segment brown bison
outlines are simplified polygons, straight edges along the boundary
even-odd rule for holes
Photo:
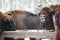
[[[52,12],[55,16],[55,25],[57,26],[56,35],[56,40],[60,40],[60,5],[57,5],[53,6],[52,4],[53,7],[50,6],[50,9],[53,9]]]
[[[51,9],[53,9],[52,12],[55,16],[55,23],[57,27],[56,34],[56,40],[60,40],[60,33],[59,30],[60,32],[59,24],[60,26],[59,22],[60,23],[59,19],[60,21],[59,15],[60,17],[60,5],[57,5],[53,6],[52,4],[53,7],[50,6]]]
[[[54,9],[55,13],[55,20],[57,28],[56,33],[56,40],[60,40],[60,5],[55,5],[55,11]]]
[[[57,27],[56,34],[56,40],[60,40],[60,11],[58,12],[56,12],[55,15],[55,19]]]

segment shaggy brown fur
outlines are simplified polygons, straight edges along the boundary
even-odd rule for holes
[[[2,22],[4,17],[3,13],[1,11],[0,14],[0,32],[1,34],[4,30],[4,27]]]
[[[55,12],[60,11],[60,5],[55,5],[55,10],[54,8],[55,11],[53,12],[57,13]]]
[[[47,28],[45,29],[49,29],[47,30],[53,29],[54,31],[54,26],[52,16],[52,11],[49,9],[51,8],[45,7],[41,10],[40,16],[42,14],[44,14],[46,19],[46,23],[43,25]]]
[[[52,11],[53,11],[55,6],[54,5],[50,5],[48,8]]]
[[[55,14],[55,19],[57,27],[56,36],[56,40],[60,40],[60,11],[57,11]]]
[[[1,11],[0,14],[0,19],[4,17],[3,13]]]
[[[51,11],[50,8],[46,7],[45,7],[40,10],[42,11],[46,11],[44,12]]]
[[[20,13],[21,14],[27,13],[25,12],[27,11],[19,10],[12,10],[5,13],[6,14],[11,15],[15,16],[15,15]],[[24,13],[22,13],[23,11]]]
[[[57,27],[56,36],[56,40],[60,40],[60,5],[55,5],[54,14],[55,12],[55,20]]]
[[[52,11],[53,14],[55,14],[55,22],[57,26],[56,35],[56,40],[60,40],[60,5],[56,5],[52,7],[50,5],[50,9],[54,9]]]
[[[31,28],[34,29],[34,28],[38,28],[38,27],[36,27],[38,25],[39,26],[39,24],[38,24],[39,23],[38,20],[40,20],[37,18],[38,16],[33,14],[34,14],[26,11],[23,11],[23,10],[13,10],[13,11],[6,12],[5,14],[9,14],[12,15],[14,19],[14,23],[17,28],[17,29],[31,29]],[[35,20],[34,20],[35,19]],[[37,23],[38,22],[38,23]],[[29,25],[30,24],[30,25]]]
[[[55,10],[55,6],[54,5],[50,5],[48,8],[51,10],[52,14],[52,16],[56,13],[54,12]]]

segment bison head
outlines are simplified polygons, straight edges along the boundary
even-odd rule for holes
[[[50,8],[46,7],[44,7],[40,12],[39,14],[40,18],[40,22],[43,28],[47,29],[51,30],[49,29],[54,29],[54,26],[52,16],[52,12]]]
[[[44,7],[40,12],[40,14],[39,12],[40,20],[42,23],[49,22],[51,20],[52,16],[52,14],[50,9],[46,7]]]

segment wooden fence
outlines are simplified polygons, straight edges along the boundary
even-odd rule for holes
[[[1,37],[3,38],[6,37],[17,39],[22,38],[28,38],[26,37],[31,38],[36,38],[41,39],[39,38],[51,39],[55,40],[56,36],[56,35],[55,31],[49,30],[18,30],[16,31],[4,31]]]

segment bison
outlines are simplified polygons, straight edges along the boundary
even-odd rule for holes
[[[15,10],[7,12],[5,13],[8,15],[12,16],[13,22],[14,25],[17,30],[20,29],[24,29],[22,30],[27,29],[48,29],[46,30],[54,29],[53,19],[52,18],[52,14],[51,10],[47,7],[44,7],[40,12],[38,15],[34,14],[33,13],[21,10]],[[13,26],[13,28],[14,28],[14,27]]]
[[[46,15],[44,17],[46,18],[44,19],[45,21],[43,25],[41,26],[43,27],[47,30],[55,30],[53,20],[52,16],[53,18],[52,13],[52,12],[50,8],[46,7],[45,7],[41,10],[40,15],[41,16],[42,15]],[[41,18],[41,17],[40,16],[40,18]]]
[[[57,26],[56,35],[56,40],[60,40],[60,5],[56,5],[54,6],[52,5],[49,7],[52,11],[52,12],[55,16],[55,25]],[[52,10],[52,9],[53,9],[54,10]]]
[[[57,27],[56,34],[56,40],[60,40],[60,5],[55,5],[55,11],[54,9],[55,13],[55,23]]]
[[[56,33],[56,40],[60,40],[60,11],[57,11],[55,14],[55,20],[57,28]]]

